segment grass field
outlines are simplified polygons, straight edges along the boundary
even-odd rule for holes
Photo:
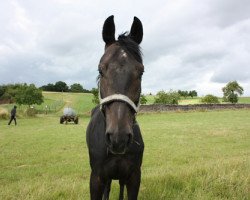
[[[238,104],[239,103],[250,103],[250,97],[241,97],[240,96]]]
[[[181,98],[178,103],[180,104],[178,105],[198,104],[201,104],[202,103],[201,101],[201,97],[195,97],[193,98],[189,97],[187,98]],[[146,97],[147,101],[147,104],[153,104],[155,100],[155,96],[151,95],[147,95]],[[250,103],[250,97],[239,97],[239,99],[238,103]],[[219,98],[220,103],[224,103],[226,102],[222,102],[222,98]]]
[[[140,200],[191,199],[201,200],[228,199],[245,200],[250,199],[250,122],[250,110],[237,110],[214,111],[200,112],[180,112],[145,114],[139,114],[137,118],[141,128],[145,144],[145,149],[142,170],[142,181],[139,196]],[[7,126],[7,120],[0,120],[0,199],[36,200],[73,199],[89,199],[89,178],[90,170],[85,135],[86,127],[90,119],[88,112],[93,107],[91,95],[86,94],[54,93],[46,93],[46,103],[64,102],[58,110],[47,115],[41,114],[34,118],[18,117],[18,126]],[[79,125],[70,124],[66,125],[58,124],[63,105],[72,107],[80,113]],[[112,185],[111,199],[118,199],[118,184],[115,180]]]
[[[52,111],[62,113],[62,108],[65,107],[70,107],[74,109],[79,115],[83,115],[89,113],[89,111],[95,106],[92,102],[92,94],[86,93],[69,93],[43,92],[44,97],[44,101],[45,100],[43,104],[38,106],[37,107],[38,110],[45,110],[45,106],[47,105]]]
[[[145,143],[145,150],[142,171],[142,181],[139,198],[144,200],[177,199],[249,199],[250,179],[249,175],[250,167],[250,110],[245,110],[231,111],[195,112],[181,113],[151,114],[138,115],[138,120],[141,127]],[[59,119],[55,114],[26,119],[18,119],[18,126],[6,126],[7,121],[0,120],[0,199],[89,199],[89,190],[88,186],[90,170],[85,139],[85,132],[89,117],[81,117],[79,125],[59,125]],[[114,182],[111,193],[111,199],[117,199],[118,193],[118,183]]]
[[[47,105],[47,112],[53,114],[57,113],[58,115],[62,115],[62,109],[65,107],[70,107],[74,109],[77,113],[77,114],[81,116],[85,115],[89,115],[89,113],[94,106],[92,102],[92,94],[86,93],[67,93],[47,92],[43,92],[44,100],[44,102],[40,105],[36,105],[34,106],[38,113],[42,113],[45,114],[46,112],[46,108],[45,108]],[[18,113],[21,117],[27,108],[27,106],[23,105],[22,106],[18,106]],[[9,113],[12,108],[13,108],[13,104],[7,104],[3,105],[0,105],[0,108],[4,108],[8,110]]]

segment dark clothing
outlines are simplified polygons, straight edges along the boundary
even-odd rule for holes
[[[15,118],[16,114],[16,108],[13,108],[11,111],[11,116],[14,116]]]
[[[11,116],[10,120],[8,124],[9,126],[11,123],[13,119],[15,123],[15,125],[17,125],[16,121],[16,117],[15,116]]]
[[[14,107],[11,111],[11,117],[9,122],[8,125],[10,125],[13,120],[15,121],[15,125],[17,125],[16,120],[16,107]]]

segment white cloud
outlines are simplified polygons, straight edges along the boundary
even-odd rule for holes
[[[144,27],[144,38],[142,44],[144,57],[145,73],[143,77],[143,92],[156,92],[160,90],[178,89],[187,90],[195,89],[202,95],[209,93],[221,96],[221,89],[229,80],[236,80],[245,87],[245,95],[250,95],[250,69],[249,65],[250,51],[250,4],[248,0],[235,1],[231,0],[179,1],[165,1],[161,0],[128,2],[122,4],[118,1],[110,0],[103,2],[92,0],[83,1],[77,0],[71,1],[67,0],[39,1],[13,1],[1,1],[0,6],[1,15],[0,22],[0,83],[19,82],[35,83],[39,85],[62,80],[68,83],[79,82],[89,89],[96,86],[97,66],[103,52],[104,46],[101,36],[103,21],[111,14],[115,15],[116,35],[125,31],[129,30],[134,16],[140,17]]]

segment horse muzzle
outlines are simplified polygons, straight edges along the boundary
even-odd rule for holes
[[[107,131],[106,134],[106,143],[110,152],[114,154],[125,154],[127,149],[132,142],[133,138],[133,134],[129,132],[130,133],[113,133],[109,131]]]

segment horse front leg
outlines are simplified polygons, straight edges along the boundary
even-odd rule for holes
[[[120,180],[119,182],[120,188],[119,200],[124,200],[124,182]]]
[[[107,181],[105,185],[104,196],[103,195],[103,200],[109,200],[109,196],[111,184],[112,180],[111,179]]]
[[[137,200],[138,195],[140,186],[141,178],[141,170],[139,169],[137,170],[135,170],[131,175],[127,183],[126,184],[128,199],[129,200]]]
[[[105,182],[100,178],[101,177],[97,175],[92,172],[91,171],[90,184],[90,192],[91,200],[102,200],[102,197],[104,192],[105,186]]]

